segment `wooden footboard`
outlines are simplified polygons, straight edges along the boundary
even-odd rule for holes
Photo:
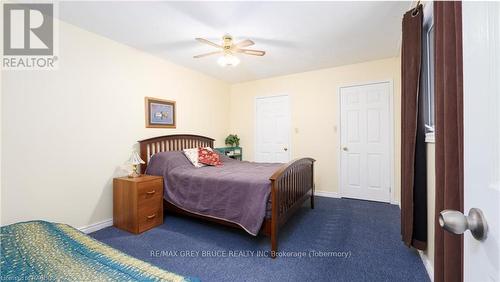
[[[300,208],[304,201],[310,198],[311,202],[311,208],[314,208],[314,164],[315,160],[311,158],[302,158],[294,160],[283,166],[270,177],[271,183],[272,214],[271,219],[270,233],[271,241],[271,256],[275,259],[277,250],[277,242],[278,230],[297,209]]]

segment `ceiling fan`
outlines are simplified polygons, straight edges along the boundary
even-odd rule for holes
[[[240,61],[238,57],[234,56],[237,53],[248,55],[259,56],[265,56],[265,51],[246,49],[244,48],[251,46],[255,44],[252,40],[247,39],[235,44],[233,40],[232,36],[226,34],[222,38],[223,40],[222,45],[217,44],[205,39],[201,38],[196,38],[197,41],[211,46],[216,48],[220,50],[198,55],[192,57],[195,58],[200,58],[212,55],[220,54],[224,55],[218,59],[218,64],[222,66],[234,66],[238,65]]]

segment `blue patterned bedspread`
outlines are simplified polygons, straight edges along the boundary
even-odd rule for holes
[[[26,280],[91,281],[196,281],[196,279],[188,278],[163,270],[150,264],[134,258],[108,246],[90,237],[68,225],[51,223],[43,221],[30,221],[1,227],[0,240],[1,250],[0,273],[0,281],[22,281]]]

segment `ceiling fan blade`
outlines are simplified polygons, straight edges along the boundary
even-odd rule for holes
[[[252,40],[247,39],[245,40],[244,40],[234,45],[235,47],[240,48],[251,46],[255,44]]]
[[[219,48],[223,48],[223,47],[208,40],[201,38],[195,38],[197,41],[202,43],[207,44],[214,47]]]
[[[207,53],[194,56],[192,57],[195,58],[200,58],[208,56],[218,54],[223,52],[221,51],[213,51],[215,52],[211,52]]]
[[[247,55],[262,56],[263,56],[267,53],[264,51],[257,50],[245,49],[240,49],[237,51]]]

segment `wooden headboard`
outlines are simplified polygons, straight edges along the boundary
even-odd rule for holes
[[[145,173],[147,165],[148,165],[151,158],[154,154],[161,152],[174,151],[178,151],[189,148],[204,147],[214,147],[214,139],[207,137],[197,135],[181,134],[177,134],[175,135],[168,135],[156,137],[138,141],[140,145],[140,156],[146,163],[145,165],[141,165],[141,173]]]

